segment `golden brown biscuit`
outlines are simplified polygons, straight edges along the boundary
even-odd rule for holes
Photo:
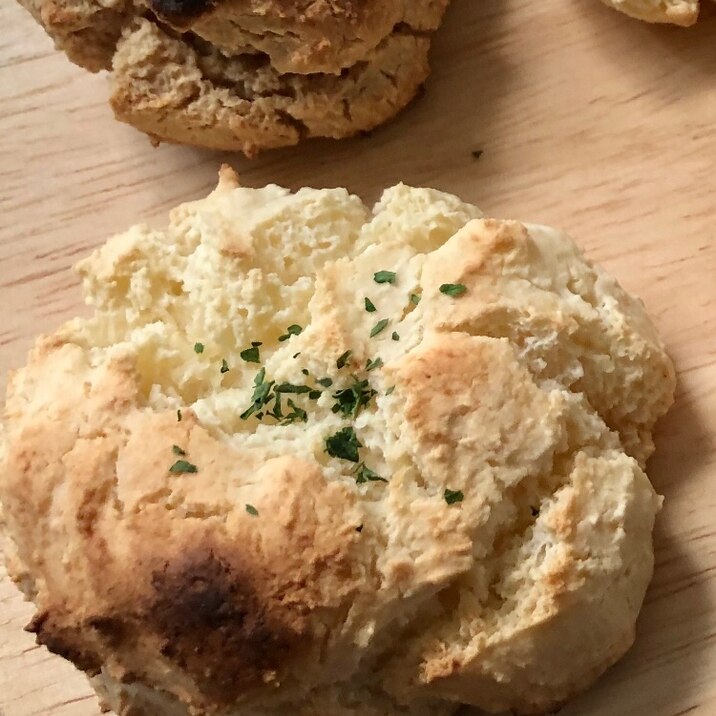
[[[438,28],[449,0],[146,0],[148,6],[164,21],[182,31],[190,30],[226,54],[263,53],[269,57],[271,65],[280,73],[316,73],[339,74],[342,69],[366,60],[380,43],[398,28],[418,33],[428,33]]]
[[[372,129],[391,118],[412,100],[429,74],[428,57],[431,32],[437,28],[449,0],[423,0],[409,3],[404,0],[318,0],[294,2],[279,0],[107,0],[20,0],[74,62],[92,71],[113,70],[114,88],[111,103],[118,119],[134,125],[155,139],[255,155],[261,149],[292,145],[304,137],[342,138]]]
[[[104,701],[122,715],[181,714],[381,716],[449,714],[463,701],[493,711],[541,712],[584,688],[628,649],[653,563],[651,531],[660,502],[643,471],[655,421],[673,401],[674,370],[641,304],[582,256],[569,237],[552,229],[480,217],[478,209],[439,192],[400,185],[386,191],[373,212],[344,190],[243,189],[228,169],[209,198],[177,207],[163,231],[138,226],[112,239],[79,266],[94,314],[38,341],[28,363],[10,378],[0,465],[0,489],[11,552],[8,569],[38,610],[29,627],[40,642],[86,671]]]
[[[115,48],[124,27],[134,15],[135,7],[131,0],[59,0],[18,0],[45,29],[53,40],[56,48],[65,52],[71,61],[93,72],[110,68]]]
[[[366,60],[340,74],[281,75],[270,65],[251,55],[228,58],[211,46],[197,41],[190,43],[170,36],[149,21],[141,20],[126,31],[114,56],[112,106],[118,119],[131,124],[157,139],[255,155],[259,150],[296,144],[301,138],[316,137],[340,138],[372,129],[391,118],[412,99],[429,73],[428,57],[429,39],[396,32],[381,43]]]

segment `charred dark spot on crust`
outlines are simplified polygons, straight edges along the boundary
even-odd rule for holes
[[[70,661],[91,677],[100,673],[101,661],[95,651],[87,648],[87,644],[83,637],[81,628],[64,625],[48,611],[43,611],[37,613],[24,629],[29,632],[35,634],[37,643],[44,646],[52,653],[60,656]]]
[[[127,637],[127,626],[121,619],[109,616],[99,616],[91,618],[87,622],[88,626],[96,630],[108,645],[114,648],[118,647],[124,642]]]
[[[147,620],[163,640],[162,653],[191,675],[204,697],[215,703],[230,704],[243,692],[261,684],[266,675],[276,671],[296,645],[298,634],[272,619],[251,585],[249,579],[210,550],[199,550],[179,561],[167,563],[164,568],[155,572],[152,578],[154,597],[147,614]]]
[[[216,0],[149,0],[148,5],[157,15],[177,28],[187,28],[198,18],[212,10],[216,4]]]

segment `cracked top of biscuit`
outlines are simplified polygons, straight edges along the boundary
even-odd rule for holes
[[[430,704],[471,703],[490,710],[543,711],[585,686],[627,649],[652,566],[651,529],[659,501],[643,471],[654,423],[672,401],[674,370],[641,304],[583,256],[567,235],[551,229],[482,217],[477,208],[434,190],[395,186],[371,210],[344,190],[243,189],[226,169],[210,197],[176,208],[164,230],[138,226],[112,239],[79,266],[92,316],[71,322],[39,343],[9,383],[0,471],[12,574],[38,609],[30,627],[40,642],[132,700],[152,693],[153,713],[283,714],[306,703],[335,704],[335,715],[414,713]]]
[[[401,0],[304,0],[297,2],[282,0],[18,0],[29,10],[73,61],[93,71],[110,68],[116,44],[123,32],[139,19],[144,18],[184,33],[189,32],[206,41],[227,56],[264,54],[278,73],[339,75],[343,69],[366,60],[379,44],[397,30],[426,34],[438,28],[449,0],[418,0],[412,3]]]
[[[110,101],[116,117],[148,134],[154,142],[167,141],[255,155],[261,150],[292,145],[306,137],[344,138],[372,130],[393,117],[417,95],[429,73],[428,56],[431,34],[439,25],[449,0],[336,2],[330,1],[294,2],[253,0],[21,0],[72,61],[92,71],[111,70],[113,90]]]

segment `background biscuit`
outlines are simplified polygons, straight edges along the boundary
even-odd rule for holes
[[[114,85],[111,103],[117,118],[141,129],[155,139],[252,154],[262,149],[291,145],[306,137],[342,138],[373,129],[388,120],[410,102],[429,74],[428,55],[431,34],[439,25],[448,0],[348,2],[294,2],[245,0],[152,0],[146,3],[133,0],[20,0],[72,61],[92,71],[113,70]]]

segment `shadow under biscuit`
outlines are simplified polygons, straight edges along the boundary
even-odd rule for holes
[[[579,0],[575,5],[580,21],[589,27],[591,32],[599,35],[600,41],[596,46],[611,62],[619,64],[625,82],[651,88],[666,100],[674,101],[691,92],[712,91],[714,73],[716,65],[716,5],[710,0],[702,0],[697,23],[690,27],[682,27],[666,24],[652,24],[633,19],[622,14],[596,0]],[[639,62],[635,61],[634,47],[638,47]],[[674,82],[678,70],[678,85]]]
[[[709,456],[713,454],[714,440],[695,407],[694,399],[686,389],[682,378],[677,378],[676,400],[669,413],[658,423],[654,437],[657,448],[647,467],[647,472],[657,491],[665,497],[664,507],[657,517],[654,531],[655,561],[654,575],[637,625],[637,636],[633,649],[600,679],[597,686],[572,702],[559,712],[559,716],[630,716],[646,713],[645,707],[650,706],[649,716],[671,716],[688,713],[696,703],[690,696],[712,680],[704,653],[709,636],[713,631],[715,602],[708,586],[708,571],[698,553],[699,541],[692,533],[692,526],[683,519],[691,510],[683,503],[690,503],[694,510],[693,492],[689,493],[689,483],[699,472],[708,469]],[[668,447],[664,446],[666,435],[670,437]]]
[[[464,0],[455,0],[448,10],[443,26],[435,33],[430,59],[432,72],[419,96],[393,120],[369,133],[345,140],[306,140],[298,147],[263,153],[254,161],[230,154],[216,155],[235,166],[245,184],[257,186],[269,181],[296,189],[307,184],[320,187],[340,183],[369,202],[377,198],[382,188],[399,182],[457,192],[467,177],[477,172],[483,162],[494,162],[492,139],[500,135],[500,102],[509,91],[511,75],[517,70],[509,61],[502,25],[509,6],[502,0],[487,0],[477,3]]]
[[[664,509],[657,517],[654,534],[655,552],[655,571],[637,626],[635,645],[621,660],[604,674],[593,687],[553,713],[562,716],[665,716],[690,713],[697,703],[690,695],[712,680],[704,654],[713,626],[713,616],[716,604],[708,589],[708,574],[694,552],[699,541],[684,538],[690,527],[683,523],[684,508],[679,509],[679,523],[674,515],[679,494],[697,472],[707,468],[709,455],[713,454],[714,441],[681,381],[677,387],[675,404],[658,425],[655,435],[657,450],[649,463],[647,472],[657,491],[665,497]],[[455,716],[484,716],[484,711],[464,706]],[[669,449],[658,449],[666,434],[672,438]]]

